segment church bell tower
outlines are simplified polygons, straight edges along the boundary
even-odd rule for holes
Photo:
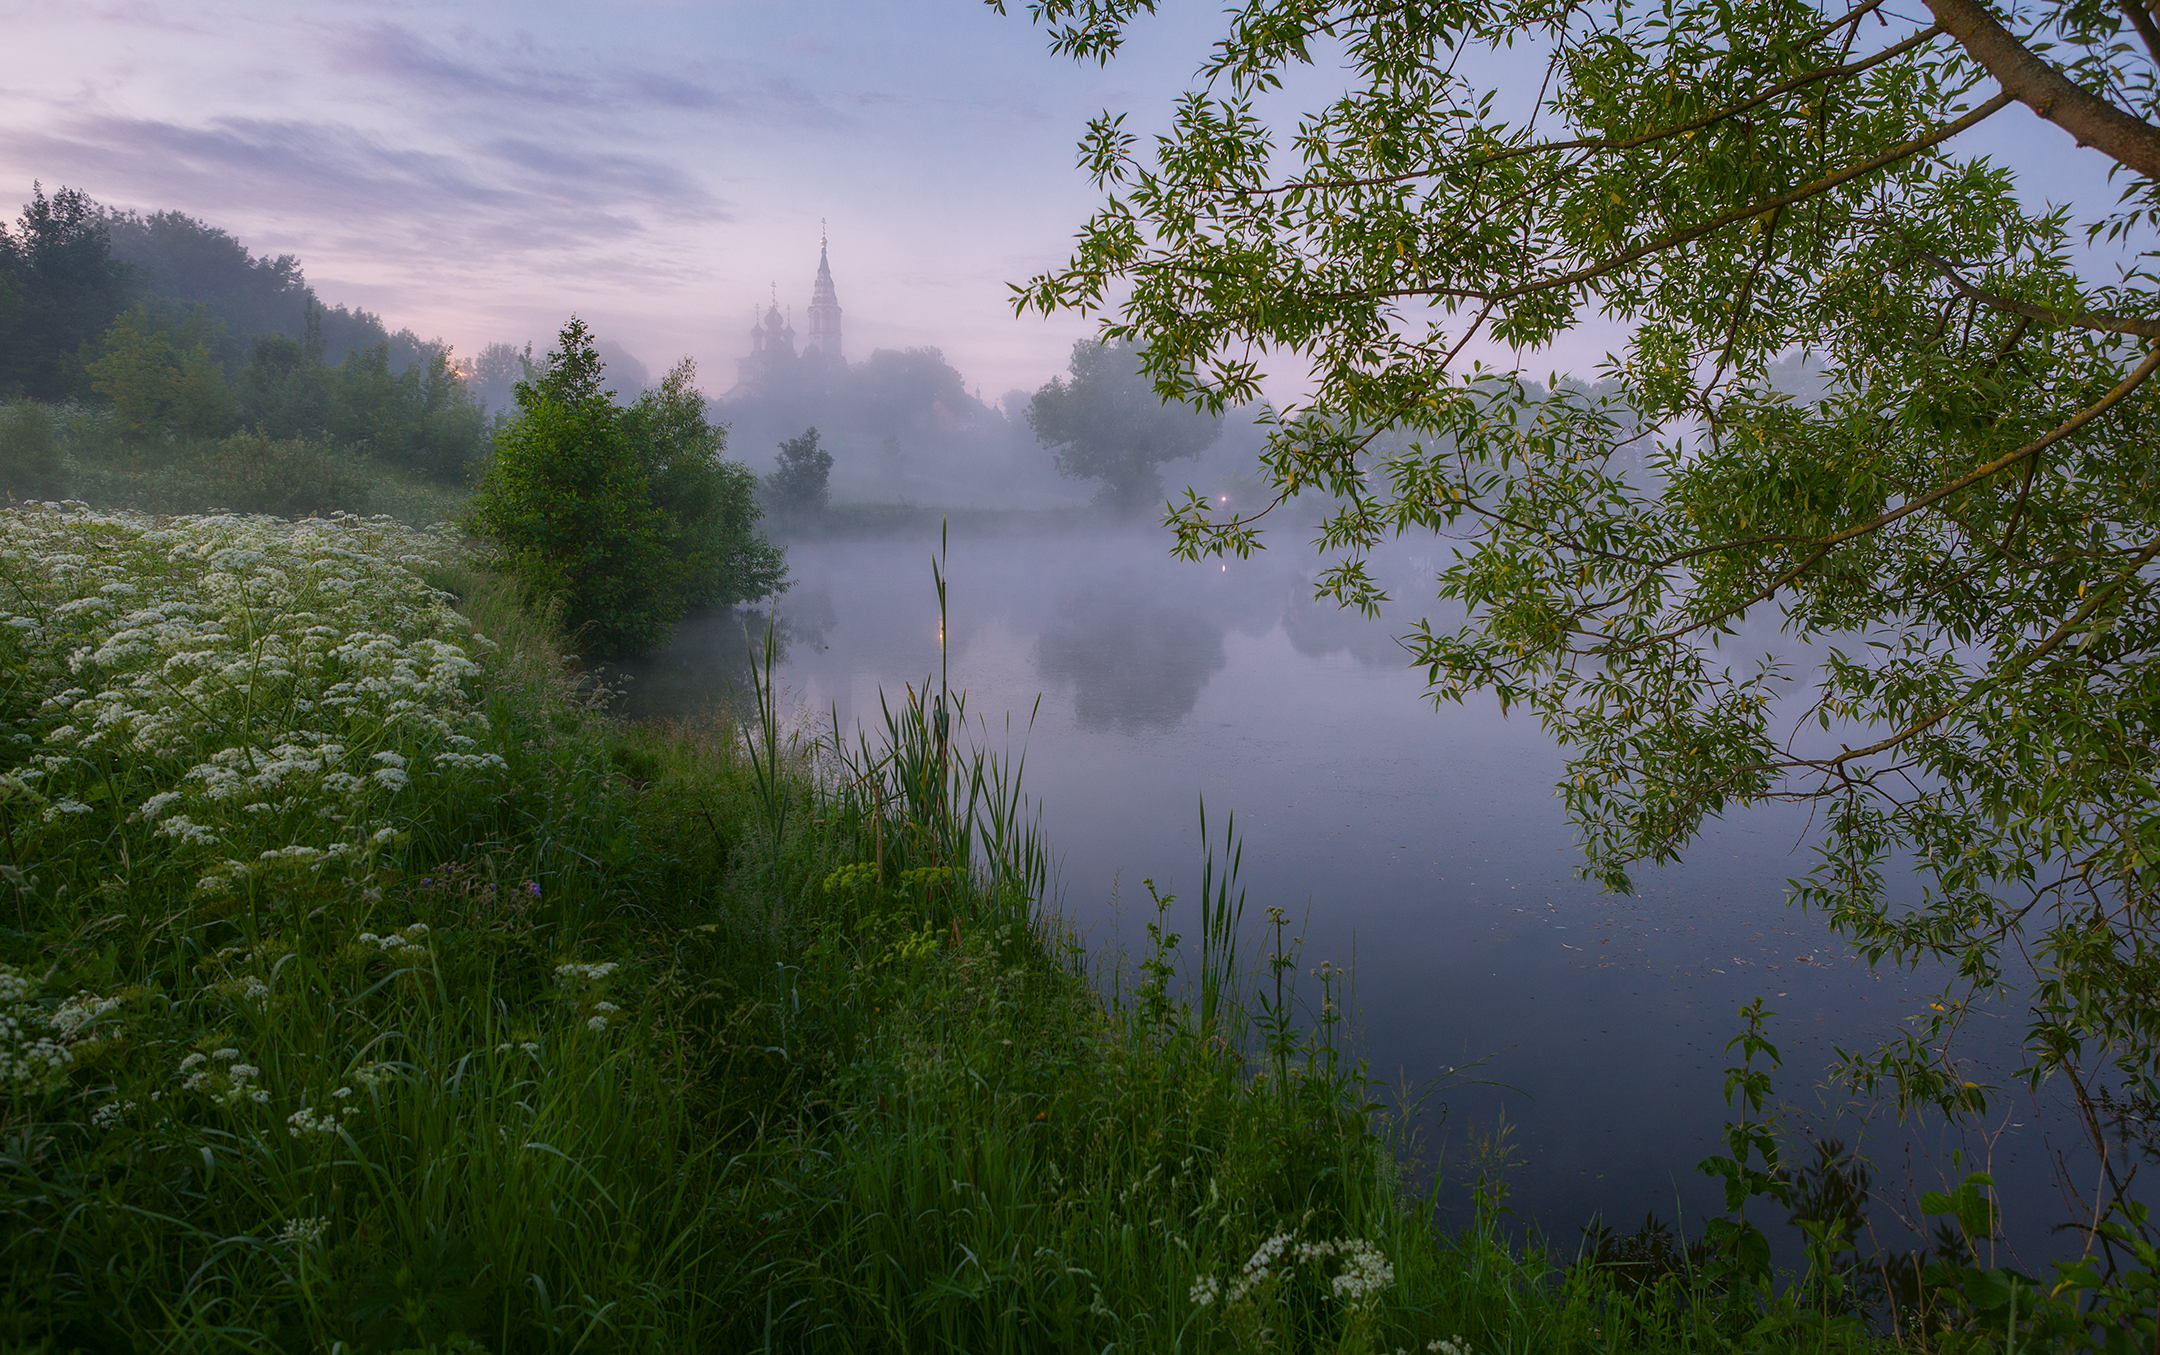
[[[828,360],[836,363],[843,362],[841,312],[827,257],[827,242],[821,225],[820,258],[808,312],[808,331],[804,355],[814,350]]]

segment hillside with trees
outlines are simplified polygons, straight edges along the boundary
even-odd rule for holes
[[[284,513],[349,509],[443,517],[484,452],[491,424],[484,403],[467,384],[447,344],[388,329],[373,313],[322,303],[293,255],[257,257],[229,232],[177,212],[118,212],[69,187],[48,195],[38,186],[14,226],[0,226],[0,409],[0,492],[32,497],[64,494],[168,512],[227,507]],[[493,376],[517,379],[530,373],[526,355],[496,344],[487,355]]]

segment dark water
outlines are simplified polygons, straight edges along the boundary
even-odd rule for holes
[[[1930,976],[1873,974],[1785,901],[1787,879],[1809,868],[1805,811],[1776,805],[1712,826],[1679,867],[1639,872],[1635,897],[1612,897],[1574,876],[1579,856],[1553,790],[1561,757],[1535,722],[1483,705],[1433,707],[1394,637],[1421,613],[1407,608],[1373,623],[1311,599],[1311,557],[1290,543],[1245,562],[1175,563],[1161,534],[953,539],[948,559],[951,684],[966,691],[970,716],[1013,714],[1012,745],[1026,744],[1025,778],[1055,849],[1063,906],[1101,950],[1139,947],[1148,876],[1166,891],[1198,892],[1200,798],[1215,825],[1234,810],[1243,839],[1248,923],[1273,904],[1297,919],[1307,966],[1329,959],[1352,968],[1363,1052],[1388,1088],[1422,1089],[1427,1168],[1444,1165],[1443,1214],[1463,1217],[1470,1177],[1504,1125],[1512,1206],[1563,1246],[1593,1214],[1629,1230],[1649,1211],[1698,1222],[1718,1198],[1694,1164],[1716,1150],[1735,1008],[1759,995],[1778,1013],[1769,1033],[1785,1055],[1777,1090],[1798,1124],[1865,1144],[1881,1185],[1910,1198],[1982,1165],[2003,1181],[2006,1231],[2030,1265],[2047,1253],[2045,1229],[2066,1216],[2048,1156],[2061,1149],[2090,1187],[2081,1140],[2057,1106],[2011,1095],[1986,1135],[1862,1120],[1822,1075],[1836,1045],[1872,1045],[1924,1009]],[[936,671],[939,633],[928,540],[798,542],[789,552],[796,583],[778,610],[789,642],[780,682],[807,725],[878,723],[878,694]],[[688,713],[717,699],[725,674],[743,675],[741,620],[698,618],[631,683],[634,713]],[[1430,561],[1405,551],[1381,561],[1400,598],[1429,596]],[[1961,1053],[2008,1057],[2018,1023],[1994,1018],[1961,1044]],[[1871,1217],[1885,1241],[1899,1240],[1890,1201]],[[1173,924],[1197,933],[1192,906]]]

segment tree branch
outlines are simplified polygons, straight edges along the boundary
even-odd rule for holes
[[[1809,764],[1828,770],[1840,770],[1846,762],[1888,750],[1912,738],[1993,689],[2002,686],[2062,645],[2071,635],[2129,583],[2160,551],[2160,538],[2155,538],[2134,554],[2114,579],[2095,591],[2040,644],[1999,673],[1977,683],[1966,694],[1943,704],[1893,735],[1858,749],[1846,748],[1837,757]]]
[[[1810,553],[1746,599],[1722,608],[1711,616],[1695,618],[1676,628],[1622,645],[1592,647],[1588,652],[1602,656],[1633,652],[1727,620],[1768,599],[1800,577],[1838,545],[1880,529],[2041,452],[2081,428],[2125,398],[2160,367],[2160,344],[2156,344],[2143,361],[2104,397],[2039,438],[1876,517],[1816,540]]]
[[[2079,145],[2094,147],[2146,178],[2160,181],[2160,129],[2078,86],[2052,64],[2030,50],[1999,23],[1981,0],[1924,0],[1938,21],[2007,92],[2041,116],[2071,134]]]
[[[1969,129],[2013,102],[2006,90],[1961,117],[1891,149],[1782,194],[1720,214],[1709,221],[1640,244],[1606,260],[1565,274],[1495,291],[1446,288],[1407,288],[1378,293],[1383,298],[1428,296],[1501,301],[1592,280],[1646,256],[1683,245],[1726,227],[1812,198],[1852,180],[1908,158]]]
[[[1932,265],[1957,292],[1985,306],[2049,324],[2160,340],[2160,322],[2097,312],[2062,311],[1984,291],[1966,282],[1950,262],[1923,250],[1912,249],[1912,255]]]
[[[1381,176],[1289,183],[1271,188],[1245,190],[1247,196],[1258,197],[1300,191],[1330,191],[1383,186],[1478,168],[1525,156],[1580,150],[1626,151],[1705,128],[1746,112],[1783,95],[1828,80],[1837,80],[1860,74],[1946,32],[1939,23],[1922,30],[1888,48],[1857,61],[1805,72],[1740,101],[1690,120],[1627,138],[1582,138],[1512,147],[1456,164]]]
[[[2121,0],[2120,6],[2138,32],[2149,53],[2156,62],[2160,62],[2160,25],[2156,25],[2152,12],[2148,9],[2144,0]]]

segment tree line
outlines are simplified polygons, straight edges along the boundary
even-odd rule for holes
[[[387,329],[370,313],[322,305],[292,255],[258,259],[228,233],[173,211],[144,216],[108,210],[78,190],[63,188],[48,197],[39,187],[13,228],[0,227],[0,398],[108,404],[124,432],[139,439],[165,434],[215,439],[244,428],[274,438],[308,438],[361,448],[388,463],[447,481],[461,481],[485,438],[486,412],[458,377],[448,346]]]

